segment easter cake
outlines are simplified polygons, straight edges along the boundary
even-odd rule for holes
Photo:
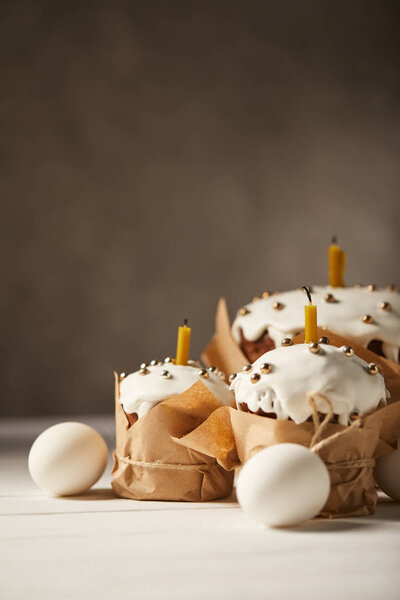
[[[384,379],[375,363],[368,363],[356,355],[350,346],[338,347],[329,344],[328,338],[321,338],[320,343],[294,344],[287,337],[283,346],[267,352],[252,364],[245,365],[240,373],[231,375],[231,388],[235,394],[237,407],[239,410],[280,420],[293,420],[297,425],[313,418],[312,398],[321,416],[331,412],[331,422],[347,426],[355,419],[385,405],[390,393],[386,389]]]
[[[181,394],[190,388],[198,381],[202,381],[217,400],[223,405],[232,405],[233,395],[225,381],[225,374],[213,366],[205,369],[198,362],[190,360],[184,365],[178,365],[169,357],[162,361],[153,360],[149,363],[142,363],[139,370],[129,374],[122,373],[119,378],[119,401],[131,426],[152,408],[161,402],[171,397]]]
[[[400,332],[400,295],[394,285],[381,288],[371,284],[367,286],[342,287],[320,286],[313,287],[313,301],[317,305],[319,326],[329,330],[398,363],[399,362]],[[232,335],[249,361],[253,362],[266,352],[279,347],[282,339],[291,338],[304,330],[304,293],[301,289],[272,294],[266,292],[260,297],[255,297],[253,301],[240,309],[232,325]]]

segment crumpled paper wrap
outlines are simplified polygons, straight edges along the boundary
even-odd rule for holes
[[[375,511],[377,495],[373,474],[375,460],[395,449],[400,431],[400,366],[330,331],[319,329],[319,336],[326,335],[334,346],[352,345],[356,354],[368,362],[377,362],[391,396],[387,405],[355,421],[352,426],[346,427],[334,423],[319,427],[319,440],[315,440],[316,426],[311,421],[297,425],[293,422],[268,418],[226,407],[218,408],[200,427],[178,440],[182,445],[216,458],[220,465],[229,470],[239,467],[258,451],[274,444],[286,442],[296,443],[309,447],[320,456],[329,470],[331,481],[331,492],[320,516],[328,518],[371,514]],[[222,298],[217,309],[216,332],[210,344],[201,357],[206,364],[213,364],[229,373],[237,371],[248,362],[232,337],[225,302]],[[304,333],[294,339],[294,343],[304,343]]]
[[[112,488],[117,496],[139,500],[208,501],[228,496],[232,492],[233,480],[233,473],[223,469],[213,457],[175,443],[172,438],[184,436],[200,426],[221,405],[202,382],[198,382],[183,393],[159,403],[130,427],[127,418],[119,401],[119,383],[116,375],[115,396],[116,446],[114,454],[114,465],[112,471]]]

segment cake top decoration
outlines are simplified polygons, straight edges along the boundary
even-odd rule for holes
[[[297,344],[278,348],[264,354],[252,365],[248,365],[231,380],[231,388],[235,393],[238,409],[244,403],[250,412],[256,413],[275,414],[278,419],[292,419],[296,424],[306,421],[313,413],[308,399],[313,396],[318,412],[328,413],[327,398],[339,423],[347,426],[353,416],[363,415],[376,408],[380,402],[385,403],[390,393],[386,390],[384,380],[375,364],[366,362],[353,353],[351,347],[338,348],[327,344],[312,343],[308,344]]]
[[[382,341],[383,353],[390,359],[397,361],[400,344],[400,297],[394,285],[379,289],[374,285],[362,287],[344,287],[316,286],[311,289],[313,302],[318,308],[318,325],[350,339],[365,347],[374,339]],[[232,325],[232,333],[238,344],[241,340],[241,332],[248,341],[257,341],[266,330],[277,348],[282,338],[291,337],[304,330],[304,291],[300,289],[280,293],[279,296],[264,295],[256,301],[248,304],[240,310]]]
[[[165,359],[165,362],[153,361],[149,364],[143,362],[139,371],[120,377],[120,401],[126,414],[136,413],[139,418],[160,402],[172,396],[181,394],[201,379],[218,401],[225,405],[231,405],[234,400],[233,395],[224,380],[225,374],[214,367],[204,369],[199,363],[189,360],[187,365],[177,365],[170,359]]]

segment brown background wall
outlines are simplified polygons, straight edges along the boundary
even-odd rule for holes
[[[217,296],[226,295],[232,311],[264,289],[284,289],[308,282],[326,282],[326,247],[332,233],[337,233],[349,256],[348,282],[398,282],[400,168],[399,46],[397,2],[341,1],[275,2],[104,2],[60,3],[52,1],[4,3],[1,40],[3,122],[1,196],[3,200],[0,256],[2,272],[2,414],[98,412],[112,411],[112,370],[134,370],[140,361],[174,352],[177,326],[186,315],[193,326],[193,355],[198,355],[212,331]]]

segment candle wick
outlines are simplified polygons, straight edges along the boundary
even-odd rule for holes
[[[188,324],[188,320],[186,317],[184,320],[184,326],[187,326]]]
[[[336,245],[337,243],[337,237],[338,236],[334,235],[332,237],[332,244]]]
[[[306,293],[310,304],[312,304],[312,300],[310,290],[308,287],[304,286],[303,285],[303,289],[304,289]]]

